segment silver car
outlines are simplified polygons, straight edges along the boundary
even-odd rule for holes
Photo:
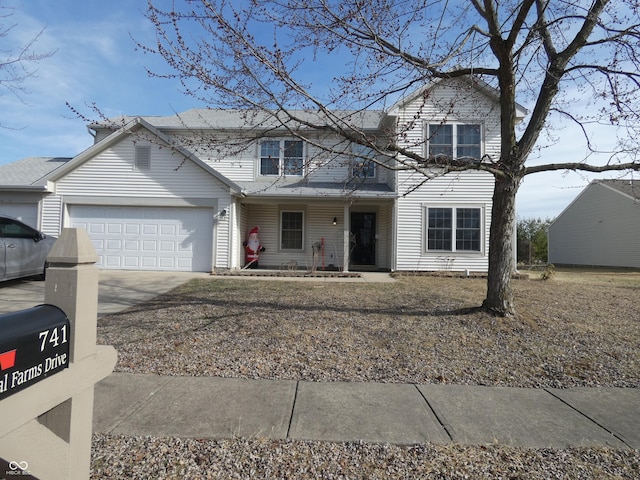
[[[0,216],[0,281],[32,276],[44,276],[46,264],[46,258],[51,248],[55,242],[57,238],[48,236],[12,217]]]

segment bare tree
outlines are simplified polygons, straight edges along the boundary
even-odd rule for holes
[[[282,126],[299,125],[330,132],[346,140],[367,146],[390,159],[380,163],[387,168],[416,170],[430,178],[435,170],[442,174],[471,169],[489,172],[495,177],[490,241],[487,294],[482,307],[502,316],[516,313],[510,280],[514,269],[512,240],[515,223],[515,197],[524,176],[538,172],[564,170],[595,172],[640,170],[637,154],[640,74],[640,20],[637,0],[578,0],[272,0],[199,0],[176,2],[165,11],[150,0],[146,14],[156,27],[157,44],[139,46],[146,52],[162,56],[171,70],[150,74],[180,80],[186,93],[209,106],[248,109],[273,115]],[[462,77],[477,78],[494,87],[499,94],[501,125],[501,158],[451,160],[433,159],[400,141],[402,131],[382,142],[360,130],[353,117],[334,113],[389,106],[403,94],[435,80]],[[606,163],[591,164],[588,157],[532,165],[526,161],[540,143],[542,133],[557,116],[580,125],[587,148],[595,149],[589,137],[591,129],[614,125],[621,131],[620,141]],[[521,126],[516,125],[517,101],[532,111]],[[320,111],[317,122],[296,116],[298,110]],[[325,73],[330,58],[341,59],[334,75]],[[305,136],[304,130],[291,128],[294,135]]]
[[[0,95],[9,92],[22,101],[24,95],[28,94],[25,84],[26,80],[35,75],[36,71],[35,65],[39,62],[52,56],[56,51],[52,50],[40,53],[35,50],[35,46],[42,36],[44,29],[41,30],[23,44],[17,43],[15,48],[8,45],[12,35],[16,35],[18,24],[14,21],[15,7],[7,6],[0,0]]]

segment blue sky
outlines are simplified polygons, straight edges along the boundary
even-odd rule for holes
[[[44,27],[44,32],[35,49],[39,53],[55,49],[55,54],[38,64],[36,74],[26,82],[27,93],[18,98],[5,91],[0,96],[0,122],[5,128],[0,128],[0,165],[31,156],[53,156],[72,157],[92,145],[92,140],[84,121],[76,117],[66,106],[67,102],[88,116],[93,116],[87,104],[96,104],[106,116],[121,115],[168,115],[201,106],[179,92],[177,82],[149,77],[144,69],[163,70],[164,65],[160,59],[136,51],[132,36],[144,43],[154,44],[154,30],[142,13],[147,5],[145,0],[4,0],[1,4],[17,7],[11,21],[17,25],[11,33],[10,42],[24,43],[31,39]],[[535,217],[550,218],[557,216],[595,176],[557,172],[533,175],[526,178],[518,195],[518,215],[525,218]],[[576,145],[582,145],[578,129],[567,126],[557,130],[562,142],[545,150],[544,158],[532,158],[532,162],[566,161],[575,156]],[[604,135],[595,141],[605,148],[608,138]],[[2,50],[12,47],[3,39]]]
[[[90,146],[93,142],[84,122],[75,116],[67,106],[67,102],[89,117],[95,114],[85,105],[95,103],[107,117],[122,114],[167,115],[194,107],[193,100],[178,93],[176,85],[167,80],[149,78],[144,67],[161,67],[160,59],[136,51],[132,36],[143,41],[153,41],[154,31],[142,13],[146,6],[145,0],[111,0],[107,2],[98,0],[3,0],[3,4],[17,7],[11,19],[16,25],[11,34],[11,40],[16,43],[25,43],[45,27],[44,33],[34,48],[39,54],[55,49],[55,54],[38,63],[36,74],[25,83],[28,92],[19,99],[4,90],[0,98],[0,123],[9,128],[0,129],[0,163],[7,163],[28,156],[74,156]]]

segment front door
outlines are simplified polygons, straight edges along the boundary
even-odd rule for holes
[[[376,252],[375,248],[376,240],[376,213],[364,212],[351,212],[351,229],[350,262],[351,266],[375,266],[376,262]]]

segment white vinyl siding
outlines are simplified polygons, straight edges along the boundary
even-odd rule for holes
[[[227,178],[235,182],[247,182],[258,181],[273,182],[273,175],[260,175],[261,141],[251,141],[239,138],[233,140],[233,145],[239,144],[238,148],[222,148],[221,152],[211,151],[206,145],[193,149],[200,158]],[[334,136],[311,136],[312,142],[317,142],[335,150],[345,152],[339,155],[327,152],[311,143],[304,144],[304,176],[311,182],[344,182],[352,177],[353,173],[352,165],[353,159],[350,145]],[[375,177],[367,180],[393,185],[394,173],[382,168],[376,168]],[[281,182],[296,182],[300,180],[299,175],[290,175],[277,180]]]
[[[399,195],[397,207],[395,269],[409,271],[427,270],[488,271],[488,246],[494,179],[492,175],[485,172],[470,171],[439,176],[437,168],[423,172],[408,170],[398,172],[396,188]],[[403,136],[403,144],[410,150],[422,155],[429,150],[426,135],[429,124],[479,125],[481,130],[481,153],[493,160],[499,159],[500,137],[499,109],[494,100],[472,88],[464,81],[452,80],[440,82],[427,96],[419,96],[398,111],[398,127]],[[481,212],[482,236],[480,252],[427,251],[425,207],[451,208],[466,207],[479,208]],[[427,175],[436,175],[428,179]]]
[[[469,171],[447,175],[430,180],[421,188],[406,196],[398,199],[396,262],[396,269],[409,271],[426,270],[486,271],[488,267],[488,242],[493,189],[493,177],[485,172]],[[478,208],[481,212],[482,238],[480,252],[427,251],[426,224],[426,207],[459,208]]]
[[[133,141],[127,139],[103,151],[58,181],[56,188],[56,194],[63,195],[119,196],[175,198],[173,197],[196,198],[218,197],[222,195],[229,196],[229,189],[193,163],[176,154],[171,149],[153,146],[151,152],[151,168],[146,171],[134,171],[135,147]]]
[[[62,210],[63,206],[62,201],[62,197],[58,195],[50,195],[45,197],[42,203],[42,212],[41,216],[42,220],[42,230],[45,234],[57,236],[61,233],[62,219]]]
[[[629,197],[607,186],[592,182],[574,201],[549,227],[549,262],[556,264],[622,267],[640,268],[640,204]]]
[[[427,125],[443,123],[456,124],[480,124],[482,129],[483,154],[495,161],[499,160],[500,144],[500,114],[498,106],[494,101],[482,93],[474,89],[470,89],[465,81],[450,80],[441,82],[429,93],[428,102],[424,103],[422,96],[406,106],[399,112],[398,121],[398,128],[403,136],[403,143],[410,149],[419,154],[424,154],[427,140],[425,136]]]
[[[136,145],[131,137],[113,146],[104,150],[56,182],[57,202],[52,198],[46,209],[48,215],[53,221],[58,214],[63,220],[65,226],[71,226],[68,210],[75,205],[90,205],[96,207],[127,207],[196,208],[207,207],[208,216],[215,219],[210,237],[215,233],[215,238],[207,248],[212,249],[213,244],[218,245],[214,255],[209,254],[209,271],[213,257],[214,268],[231,268],[229,256],[231,232],[229,228],[233,220],[228,217],[220,217],[219,212],[224,209],[229,210],[232,202],[230,189],[202,168],[168,148],[161,148],[156,145],[151,146],[151,161],[149,170],[138,170],[134,168]]]
[[[221,151],[219,152],[207,147],[206,145],[194,150],[197,156],[225,177],[234,182],[243,182],[254,181],[257,175],[256,158],[258,154],[256,142],[243,139],[239,134],[237,139],[232,140],[233,145],[241,145],[236,148],[232,147],[227,148],[221,147]]]

